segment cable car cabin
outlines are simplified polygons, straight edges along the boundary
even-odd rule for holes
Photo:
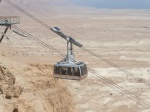
[[[85,78],[86,76],[87,78],[87,67],[85,63],[83,62],[78,62],[74,60],[73,45],[73,44],[79,47],[82,47],[83,45],[76,41],[71,37],[66,35],[61,32],[60,28],[56,27],[54,27],[50,29],[52,30],[52,31],[62,37],[67,41],[67,54],[65,58],[59,62],[56,62],[58,63],[54,65],[54,77],[57,78],[67,79],[76,80],[80,80]]]
[[[67,79],[74,80],[81,80],[87,77],[87,67],[85,63],[83,62],[79,62],[76,64],[66,64],[58,63],[54,65],[54,77],[57,78]]]

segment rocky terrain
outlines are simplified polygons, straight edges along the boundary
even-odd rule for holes
[[[76,60],[87,62],[88,67],[92,69],[102,76],[115,83],[114,85],[113,85],[89,72],[87,78],[81,81],[57,80],[53,78],[52,65],[63,58],[57,53],[40,45],[31,39],[17,34],[13,31],[14,29],[9,30],[6,36],[0,45],[0,81],[1,79],[0,88],[0,101],[0,110],[3,112],[19,111],[20,112],[93,112],[149,112],[150,98],[149,86],[144,83],[150,82],[150,55],[149,51],[150,47],[150,10],[116,10],[98,9],[83,7],[78,7],[64,1],[60,3],[56,0],[51,0],[51,2],[45,1],[40,1],[35,2],[35,0],[29,1],[25,0],[21,3],[20,0],[14,0],[15,3],[41,20],[50,27],[56,26],[60,27],[65,34],[70,35],[83,44],[84,47],[113,63],[124,70],[119,70],[113,66],[74,46],[75,56]],[[35,21],[5,2],[1,3],[0,12],[1,15],[19,15],[21,21],[18,27],[28,32],[37,38],[45,42],[63,53],[66,53],[66,41]],[[4,27],[0,26],[0,32],[4,32]],[[121,90],[116,88],[117,85],[122,88]]]
[[[2,56],[0,56],[0,62],[2,63],[0,66],[0,95],[0,101],[1,99],[0,106],[0,111],[3,112],[73,112],[74,107],[73,107],[72,103],[72,99],[70,94],[66,86],[64,81],[54,79],[52,73],[52,69],[50,65],[45,65],[35,64],[25,65],[20,63],[16,63]]]

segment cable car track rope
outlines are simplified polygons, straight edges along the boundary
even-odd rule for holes
[[[114,82],[106,78],[93,70],[89,68],[88,69],[90,73],[91,73],[100,79],[102,79],[106,82],[112,85],[118,89],[118,90],[122,91],[127,94],[128,94],[127,96],[131,98],[135,101],[137,102],[137,100],[140,101],[142,101],[137,103],[141,103],[140,104],[147,107],[148,108],[150,107],[150,103],[146,101],[145,100],[140,98],[139,96],[135,95],[127,90],[114,83]],[[19,28],[14,25],[13,24],[13,28],[14,28],[27,35],[32,39],[38,43],[39,43],[45,47],[57,53],[62,56],[64,56],[64,54],[59,51],[51,46],[40,40],[36,38],[30,34],[23,30]],[[43,25],[48,28],[49,28],[49,26],[47,27],[47,25],[41,21],[40,21],[33,16],[31,15],[32,18],[37,21]],[[93,53],[92,51],[88,51],[88,50],[83,48],[85,51]],[[109,61],[105,59],[102,58],[103,60],[109,63]],[[24,12],[23,10],[20,12]],[[94,53],[93,56],[95,55],[96,56]],[[5,0],[8,1],[10,0]],[[99,56],[98,54],[97,57]],[[110,87],[112,88],[111,85]],[[129,95],[131,96],[128,96]]]
[[[20,7],[17,5],[13,3],[9,0],[5,0],[6,2],[10,4],[14,7],[18,9],[20,11],[25,14],[39,23],[45,27],[49,29],[50,28],[52,28],[50,26],[45,23],[34,16]]]
[[[89,68],[88,67],[88,71],[92,74],[100,79],[101,79],[111,85],[112,86],[108,86],[110,87],[116,91],[119,92],[125,92],[123,93],[128,94],[127,97],[128,97],[135,101],[136,103],[137,101],[137,100],[141,102],[138,102],[139,104],[147,108],[148,108],[150,107],[150,103],[139,97],[140,96],[135,95],[122,87],[118,85],[112,81],[106,78],[93,70]],[[45,47],[53,51],[54,52],[58,53],[59,55],[64,57],[66,55],[62,53],[56,49],[42,41],[30,34],[14,25],[12,25],[12,29],[13,28],[21,32],[26,35],[28,36],[24,38],[35,40],[33,41],[35,41]],[[28,38],[29,37],[31,38]],[[131,96],[128,96],[129,95]]]
[[[110,87],[116,91],[119,92],[124,92],[127,96],[128,97],[135,101],[136,103],[137,101],[137,100],[141,102],[138,102],[139,104],[147,108],[148,108],[150,107],[150,103],[139,97],[140,96],[135,95],[129,91],[120,86],[107,78],[106,78],[93,70],[89,68],[88,67],[88,71],[95,76],[100,79],[101,79],[107,83],[111,85],[112,86],[108,86]],[[58,54],[63,57],[66,55],[64,54],[51,46],[42,41],[35,37],[23,30],[14,25],[12,27],[17,30],[18,30],[29,37],[33,40],[45,47],[53,51],[54,52],[58,53]],[[25,38],[27,38],[26,36]]]
[[[122,68],[110,61],[95,53],[83,47],[80,49],[82,49],[92,55],[103,61],[108,64],[116,68],[129,76],[130,76],[137,80],[142,79],[142,81],[145,83],[142,83],[150,88],[150,85],[145,79],[141,78],[138,77],[133,74],[125,69]]]
[[[136,79],[137,80],[142,79],[144,85],[145,85],[150,88],[150,84],[145,80],[146,79],[140,78],[136,76],[132,73],[123,68],[122,68],[119,66],[110,61],[95,53],[91,51],[90,50],[83,47],[81,49],[96,57],[100,60],[103,61],[108,64],[116,68],[124,73],[126,73],[124,74],[132,77]],[[34,16],[23,9],[17,5],[13,3],[9,0],[6,0],[6,2],[10,4],[18,10],[25,14],[36,21],[44,26],[49,29],[50,29],[50,26],[40,20]],[[77,33],[79,32],[74,31]],[[66,28],[66,25],[65,26]]]
[[[74,31],[75,32],[79,34],[86,37],[86,36],[81,33],[80,32],[76,31],[73,29],[64,24],[52,18],[48,18],[64,26],[70,30]],[[30,7],[25,5],[26,5],[21,3],[23,6],[27,7],[29,9],[33,10],[34,12],[40,13],[40,15],[42,15],[46,17],[46,15]],[[29,13],[29,12],[25,11],[24,9],[20,7],[19,6],[11,2],[11,5],[16,5],[16,6],[13,6],[17,8],[18,7],[19,9],[22,9],[23,11],[26,12],[26,16],[28,12],[28,15],[32,15],[33,16],[32,14]],[[9,2],[7,2],[7,0],[5,1],[8,3],[10,2],[10,0],[8,0]],[[41,20],[38,19],[38,20],[42,22]],[[37,19],[34,15],[34,18],[36,18]],[[46,25],[47,27],[48,25]],[[22,11],[21,12],[23,13]],[[50,26],[49,27],[50,28]],[[38,22],[38,21],[37,21]],[[45,24],[45,23],[44,24]],[[48,28],[48,27],[47,28]]]

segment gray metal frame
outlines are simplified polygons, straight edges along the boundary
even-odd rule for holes
[[[51,28],[51,30],[60,36],[64,38],[67,42],[67,53],[66,57],[59,62],[56,62],[58,63],[53,66],[56,67],[66,67],[68,69],[69,67],[74,68],[75,68],[79,69],[80,73],[79,75],[73,75],[73,76],[68,74],[64,75],[62,73],[58,74],[55,73],[55,69],[54,72],[54,77],[57,78],[69,79],[76,80],[80,80],[86,77],[87,77],[87,68],[86,70],[86,74],[81,75],[83,74],[82,73],[81,70],[82,72],[81,66],[85,66],[87,65],[83,62],[79,62],[75,61],[74,56],[73,48],[73,44],[79,47],[82,47],[83,45],[73,39],[73,38],[62,33],[60,29],[58,27],[55,27]],[[66,73],[68,73],[67,71]]]
[[[17,16],[0,16],[0,25],[2,26],[6,26],[6,28],[0,39],[0,43],[1,43],[5,35],[9,28],[11,28],[12,23],[13,24],[17,24],[20,23],[20,18]]]
[[[60,74],[58,74],[55,72],[55,68],[54,69],[54,77],[57,78],[67,79],[76,80],[80,80],[88,76],[86,75],[88,74],[83,74],[82,76],[82,71],[81,66],[85,66],[86,65],[84,62],[83,64],[77,65],[73,66],[75,65],[67,64],[55,64],[54,67],[59,67],[61,68],[59,68],[60,72],[59,70]],[[67,69],[72,68],[70,69],[75,69],[75,68],[79,70],[79,74],[77,75],[73,74],[75,73],[73,70],[72,74],[73,73],[72,75],[68,74],[68,70],[66,70],[66,74],[64,76],[62,72],[61,74],[62,70],[62,67],[66,67]]]

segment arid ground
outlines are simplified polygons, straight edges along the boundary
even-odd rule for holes
[[[119,10],[97,9],[92,8],[75,6],[69,3],[66,6],[67,0],[61,3],[56,0],[51,0],[51,3],[47,4],[48,1],[42,2],[36,2],[32,0],[31,3],[27,1],[11,0],[16,4],[42,21],[50,27],[57,26],[66,34],[71,36],[84,45],[84,47],[107,60],[106,62],[95,57],[80,48],[74,47],[75,56],[75,60],[87,62],[87,66],[97,72],[99,76],[96,76],[89,72],[87,78],[81,81],[67,80],[59,79],[57,80],[53,78],[52,65],[61,60],[63,57],[53,51],[42,46],[30,38],[19,35],[13,32],[14,29],[9,30],[4,39],[0,45],[0,58],[1,68],[0,81],[4,83],[0,83],[0,87],[3,91],[0,95],[0,112],[11,112],[16,109],[20,112],[150,112],[150,91],[149,87],[150,75],[150,10]],[[51,31],[19,11],[6,2],[2,2],[0,5],[0,16],[13,16],[15,15],[20,16],[20,24],[16,25],[18,27],[24,30],[63,53],[66,53],[66,41]],[[8,84],[9,78],[3,76],[7,75],[3,72],[6,68],[15,78],[15,83]],[[102,76],[113,82],[113,84],[99,77]],[[4,26],[0,26],[0,32],[3,32],[5,28]],[[115,67],[107,63],[109,61],[115,65]],[[9,95],[9,98],[5,97]],[[119,90],[116,86],[120,88]]]

